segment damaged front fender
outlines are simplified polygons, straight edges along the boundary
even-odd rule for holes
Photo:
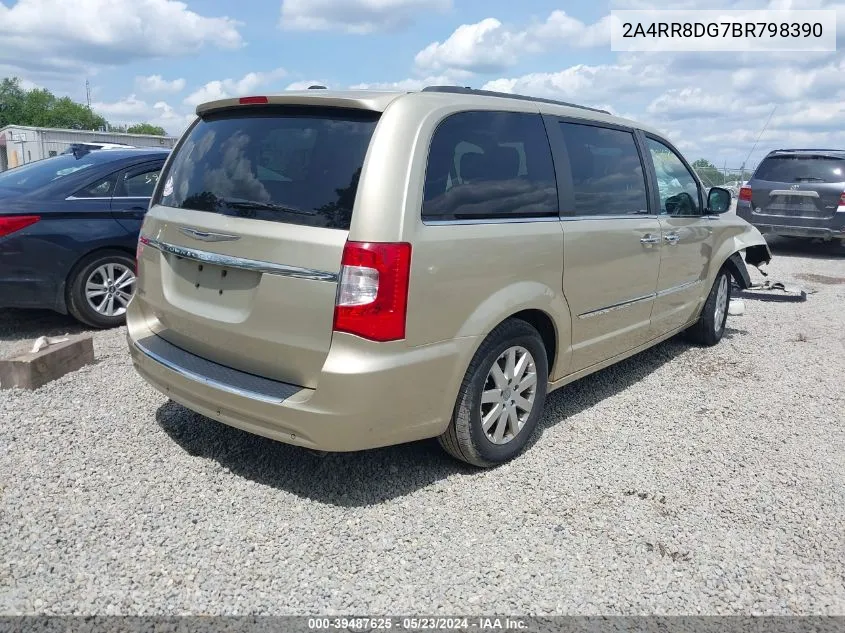
[[[724,265],[730,272],[737,285],[744,289],[751,288],[752,282],[746,264],[756,267],[765,277],[766,273],[760,267],[771,262],[772,254],[764,237],[759,230],[743,220],[733,216],[727,217],[722,216],[719,220],[721,226],[717,229],[714,225],[714,231],[717,235],[717,243],[721,243],[718,249],[719,255],[714,263],[716,269]],[[721,232],[721,240],[718,236]]]
[[[745,262],[748,264],[758,268],[762,265],[770,263],[772,255],[769,247],[763,236],[757,228],[749,224],[742,233],[733,236],[734,248],[734,253],[745,250]]]

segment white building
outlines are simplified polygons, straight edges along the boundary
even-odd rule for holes
[[[0,171],[59,154],[75,143],[116,143],[139,147],[164,147],[171,148],[175,145],[177,138],[114,132],[62,129],[10,125],[0,128]]]

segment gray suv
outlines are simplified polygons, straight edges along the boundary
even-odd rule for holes
[[[760,164],[749,181],[740,191],[736,214],[758,228],[762,233],[805,238],[821,238],[827,241],[838,239],[845,243],[845,150],[815,149],[779,149],[769,153]]]

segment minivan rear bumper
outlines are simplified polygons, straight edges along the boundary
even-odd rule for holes
[[[309,389],[256,377],[219,366],[215,369],[207,361],[178,348],[181,355],[171,354],[164,341],[136,321],[129,319],[128,342],[135,369],[150,385],[180,404],[204,416],[243,430],[279,441],[318,450],[337,452],[363,450],[435,437],[445,431],[449,421],[466,356],[474,352],[475,338],[465,338],[414,348],[407,348],[402,341],[395,344],[371,343],[350,335],[336,333],[317,388]]]

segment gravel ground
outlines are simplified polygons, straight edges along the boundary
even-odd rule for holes
[[[746,301],[746,315],[730,318],[726,339],[714,349],[699,349],[674,340],[554,393],[533,448],[512,464],[481,473],[451,462],[432,441],[356,454],[318,456],[207,421],[159,396],[133,373],[121,330],[95,334],[97,363],[34,392],[0,391],[0,613],[94,614],[353,613],[760,613],[845,614],[845,310],[845,256],[830,249],[776,243],[777,255],[770,269],[773,278],[798,283],[812,293],[805,303]],[[69,319],[43,313],[0,311],[0,351],[42,335],[80,332]]]

